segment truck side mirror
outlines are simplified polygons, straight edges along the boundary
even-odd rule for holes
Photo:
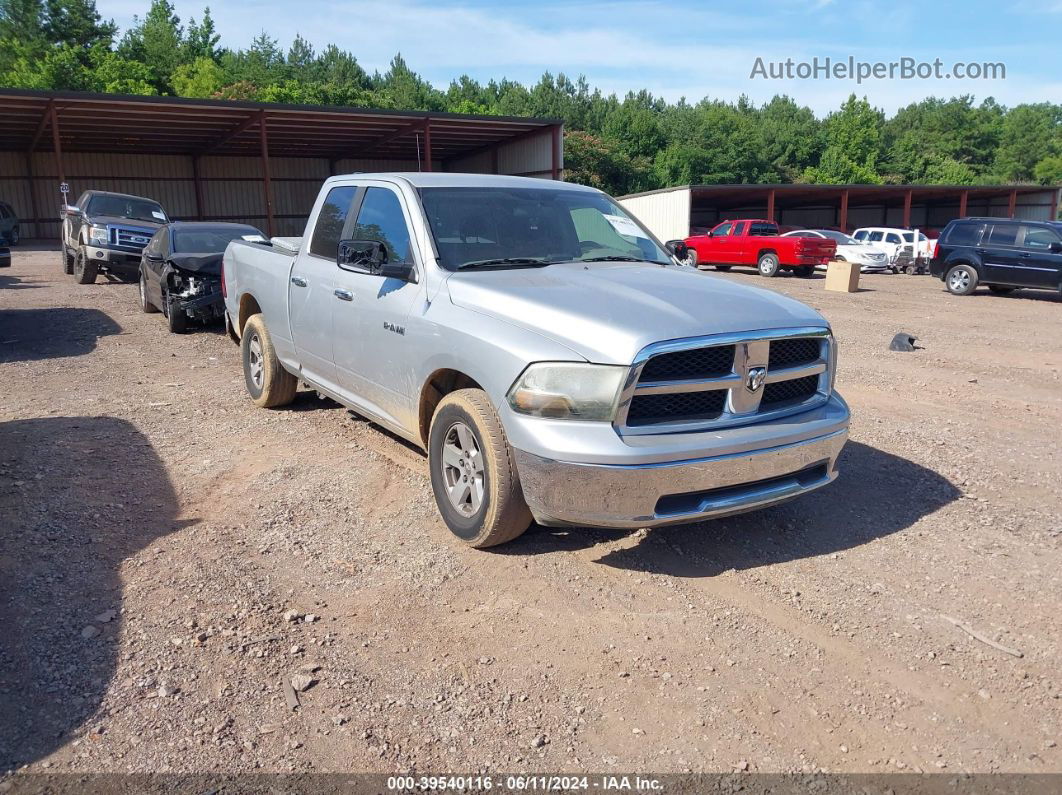
[[[64,213],[69,216],[74,216],[74,217],[82,215],[82,209],[74,205],[68,205],[64,207]]]
[[[390,262],[386,245],[380,240],[357,240],[351,239],[340,241],[337,252],[337,264],[343,269],[407,281],[414,281],[414,267],[412,263]]]
[[[1049,244],[1049,249],[1050,253],[1055,254],[1062,253],[1062,243],[1058,242],[1053,242]]]
[[[339,267],[350,270],[372,274],[377,272],[380,265],[386,262],[387,256],[386,247],[381,241],[348,239],[339,241],[337,253],[337,263]]]

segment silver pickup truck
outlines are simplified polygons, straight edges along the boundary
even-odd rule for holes
[[[275,408],[293,400],[300,381],[426,450],[438,510],[453,533],[477,548],[517,538],[531,523],[635,528],[725,516],[777,503],[831,483],[848,430],[849,410],[834,388],[836,346],[826,319],[797,301],[680,266],[645,228],[605,193],[578,185],[517,177],[433,173],[340,175],[326,180],[301,238],[275,238],[268,244],[234,241],[225,252],[223,270],[227,323],[240,342],[246,386],[256,405]]]

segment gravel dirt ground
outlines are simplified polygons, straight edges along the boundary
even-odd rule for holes
[[[858,294],[825,293],[822,278],[764,280],[749,272],[715,276],[795,295],[826,313],[840,341],[839,388],[853,408],[852,433],[836,484],[796,502],[740,517],[683,527],[629,532],[533,528],[517,542],[491,552],[466,549],[436,516],[422,454],[308,391],[282,411],[255,410],[244,391],[237,349],[218,327],[172,336],[160,316],[139,313],[134,284],[77,285],[61,272],[58,252],[21,246],[0,283],[0,770],[56,771],[699,772],[1062,771],[1062,337],[1062,300],[1053,294],[952,298],[932,278],[866,274]],[[919,338],[914,353],[888,352],[888,342],[901,329]]]

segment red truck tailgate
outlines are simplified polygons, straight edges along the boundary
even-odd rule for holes
[[[796,238],[800,241],[797,247],[797,252],[800,256],[832,259],[836,251],[836,242],[830,239],[816,238]]]

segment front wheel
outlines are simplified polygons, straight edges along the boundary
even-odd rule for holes
[[[976,288],[978,281],[978,276],[975,270],[971,267],[967,265],[956,265],[948,271],[946,278],[946,284],[948,291],[955,295],[965,296],[973,293]]]
[[[698,258],[696,250],[688,246],[684,262],[685,265],[695,268],[698,267]]]
[[[431,482],[438,509],[446,525],[457,537],[474,548],[485,548],[508,542],[518,537],[531,525],[532,517],[524,498],[510,447],[496,412],[485,393],[478,389],[462,389],[446,395],[435,411],[429,435],[428,453]]]
[[[760,256],[757,266],[760,275],[767,277],[774,277],[780,272],[780,263],[777,255],[769,252]]]
[[[65,245],[63,243],[61,250],[63,272],[68,275],[72,275],[74,271],[74,266],[75,260],[74,256],[70,254]]]
[[[275,352],[270,335],[261,314],[256,314],[246,321],[241,342],[241,353],[246,387],[256,406],[268,408],[278,407],[289,403],[294,399],[298,384],[298,379],[282,367]]]
[[[188,317],[186,313],[172,302],[165,291],[162,293],[165,310],[165,314],[169,331],[175,334],[183,334],[187,332],[188,328]]]
[[[74,273],[75,281],[80,284],[91,284],[95,282],[97,277],[98,269],[97,263],[88,257],[84,247],[79,247],[74,264]]]

